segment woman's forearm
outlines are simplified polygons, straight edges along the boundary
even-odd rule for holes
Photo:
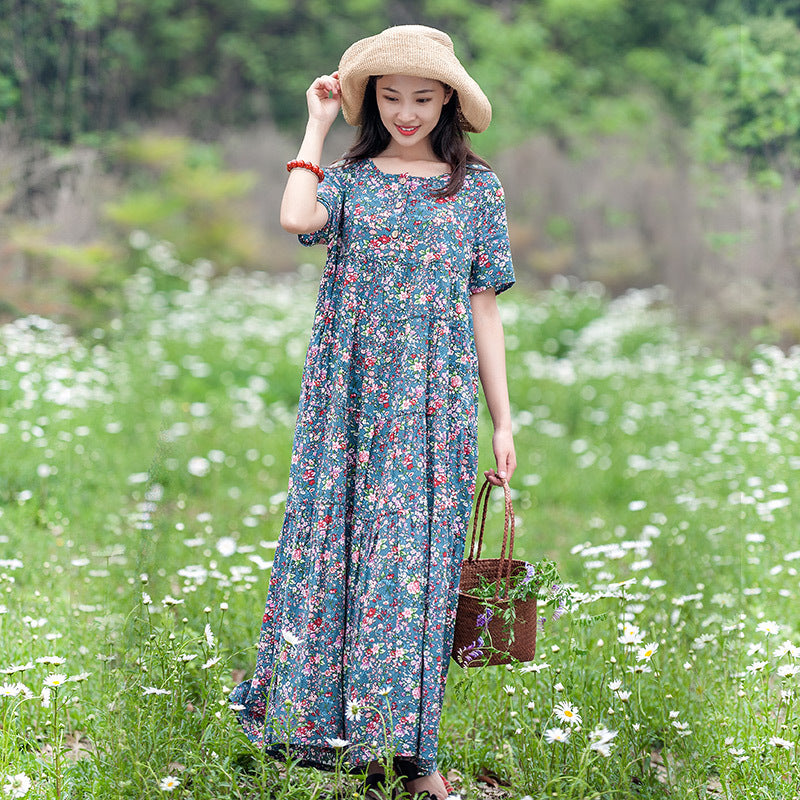
[[[475,341],[478,358],[480,379],[494,428],[511,430],[510,406],[507,383],[505,356],[505,348],[503,328],[495,298],[494,290],[488,289],[471,296]]]
[[[484,473],[493,484],[498,485],[501,479],[510,480],[516,467],[516,458],[514,449],[506,369],[504,335],[494,290],[490,288],[472,295],[471,300],[474,332],[480,379],[494,428],[492,443],[498,470],[490,470]]]
[[[323,227],[327,221],[328,212],[324,205],[317,201],[318,177],[308,169],[296,168],[289,173],[281,204],[280,215],[280,224],[289,233],[311,233]],[[304,137],[296,158],[319,165],[321,160],[324,142],[329,126],[315,120],[309,120]]]

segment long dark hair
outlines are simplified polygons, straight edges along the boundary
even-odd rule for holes
[[[453,90],[452,96],[449,102],[443,105],[441,115],[430,135],[433,152],[441,161],[448,163],[451,169],[450,179],[446,186],[430,194],[434,197],[439,198],[455,195],[463,186],[468,165],[477,164],[490,168],[489,164],[470,150],[469,141],[460,123],[460,106],[457,91]],[[391,135],[381,121],[377,103],[376,92],[377,76],[370,76],[367,83],[362,108],[362,121],[355,143],[342,157],[344,164],[348,165],[365,158],[371,158],[380,154],[387,148],[391,140]]]

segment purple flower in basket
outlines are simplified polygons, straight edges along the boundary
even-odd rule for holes
[[[463,666],[465,666],[477,658],[481,657],[483,654],[481,649],[484,643],[483,637],[478,636],[478,639],[470,644],[458,649],[457,654],[456,661]]]
[[[547,620],[547,618],[541,615],[539,615],[537,621],[538,628],[540,632],[544,631],[545,624]]]
[[[551,587],[550,592],[550,596],[554,596],[559,592],[561,587],[557,584],[553,584]]]
[[[489,623],[493,617],[493,610],[489,607],[485,607],[483,613],[478,615],[476,622],[476,626],[480,628],[486,627]]]
[[[521,585],[525,585],[534,579],[536,575],[536,571],[535,566],[529,563],[526,563],[526,574],[525,578],[521,581]]]
[[[556,621],[567,611],[565,603],[561,601],[558,607],[553,611],[552,616],[552,621]]]

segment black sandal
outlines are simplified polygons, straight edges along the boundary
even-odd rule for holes
[[[405,780],[413,780],[424,775],[413,762],[399,758],[395,758],[393,762],[395,771],[399,775]]]
[[[365,775],[362,791],[363,800],[386,800],[387,796],[385,792],[386,786],[386,777],[384,773],[377,772]]]
[[[394,758],[394,771],[405,781],[412,781],[429,773],[422,772],[418,766],[412,761],[407,761],[402,758]],[[421,792],[413,792],[409,789],[405,789],[411,796],[412,800],[439,800],[438,796],[432,792],[425,790]],[[452,788],[445,782],[445,788],[449,794]],[[440,771],[439,775],[443,774]]]
[[[421,772],[413,762],[401,759],[395,758],[393,763],[395,770],[402,778],[404,782],[421,777],[426,774]],[[412,800],[439,800],[437,795],[426,790],[418,793],[412,793],[408,790]]]

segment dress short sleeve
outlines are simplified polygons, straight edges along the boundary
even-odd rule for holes
[[[515,282],[515,278],[509,240],[504,190],[496,175],[489,171],[480,171],[476,179],[483,184],[482,212],[478,212],[475,242],[474,240],[469,283],[469,293],[473,294],[492,287],[497,294],[511,287]]]
[[[336,166],[325,168],[324,173],[324,179],[317,187],[317,200],[328,209],[328,219],[325,225],[317,231],[311,233],[298,235],[299,242],[307,247],[320,243],[328,245],[336,237],[341,217],[344,196],[343,187],[344,183],[342,169]]]

